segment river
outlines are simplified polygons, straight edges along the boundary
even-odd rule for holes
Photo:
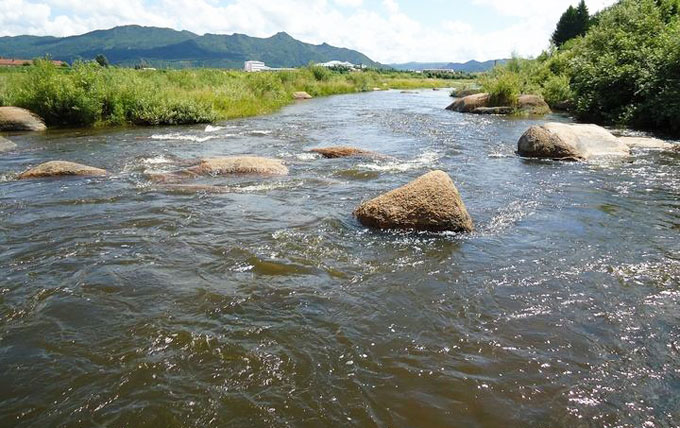
[[[535,120],[466,115],[443,110],[450,101],[445,91],[425,91],[412,94],[390,91],[316,99],[292,105],[273,115],[202,126],[63,131],[9,136],[19,148],[0,157],[0,426],[316,427],[329,426],[384,427],[667,427],[680,425],[680,154],[640,149],[628,160],[567,163],[521,159],[514,154],[518,138]],[[471,235],[369,231],[350,214],[360,202],[402,185],[433,169],[448,171],[459,189],[477,228]],[[253,154],[284,159],[291,171],[288,177],[211,178],[195,182],[225,186],[222,193],[160,187],[148,181],[147,173],[173,170],[183,160],[231,154]],[[32,165],[56,158],[107,168],[109,177],[16,181],[14,175]],[[348,144],[390,155],[397,159],[322,159],[307,152],[311,147]]]

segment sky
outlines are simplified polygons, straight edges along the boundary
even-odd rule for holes
[[[548,46],[550,36],[560,16],[569,5],[575,5],[579,0],[43,0],[0,0],[0,36],[33,35],[69,36],[120,25],[134,24],[188,30],[198,34],[225,34],[240,33],[258,37],[268,37],[283,30],[300,41],[317,44],[325,42],[335,46],[355,49],[382,63],[423,62],[452,62],[506,58],[515,53],[522,56],[535,56]],[[616,0],[585,0],[591,13],[613,4]]]

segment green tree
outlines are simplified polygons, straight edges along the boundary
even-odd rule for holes
[[[98,54],[95,58],[95,60],[100,66],[105,67],[109,67],[110,64],[106,56],[102,54]]]
[[[560,47],[570,40],[577,37],[585,35],[590,25],[590,15],[584,0],[581,0],[577,8],[570,6],[563,14],[558,22],[555,32],[553,33],[552,40],[555,45]]]

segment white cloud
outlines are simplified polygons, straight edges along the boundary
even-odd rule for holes
[[[507,57],[514,51],[524,55],[536,55],[547,46],[549,37],[559,16],[573,0],[472,0],[474,4],[492,9],[498,13],[512,18],[513,25],[502,28],[478,28],[463,20],[444,20],[434,25],[424,25],[404,13],[396,0],[382,0],[378,8],[371,8],[361,0],[239,0],[228,3],[213,0],[156,0],[152,2],[141,0],[0,0],[0,36],[26,34],[66,36],[119,25],[132,24],[160,26],[187,30],[202,34],[206,32],[228,34],[236,32],[261,37],[269,36],[279,31],[284,31],[306,42],[317,43],[327,42],[334,45],[356,49],[383,63],[414,61],[456,61]],[[616,0],[589,0],[588,5],[594,11],[611,4]],[[433,0],[433,8],[443,6]]]

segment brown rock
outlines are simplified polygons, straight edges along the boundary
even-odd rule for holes
[[[303,91],[301,91],[293,93],[293,98],[297,100],[301,100],[312,99],[313,97],[309,94],[308,93]]]
[[[550,113],[551,111],[549,106],[541,96],[537,95],[520,95],[518,99],[517,107],[520,112],[531,115],[544,115]]]
[[[472,112],[476,109],[483,107],[489,107],[490,99],[489,94],[483,93],[478,93],[480,94],[475,94],[456,99],[452,104],[447,107],[447,110],[449,110],[466,113]]]
[[[442,171],[434,171],[420,177],[409,184],[363,203],[353,213],[362,224],[368,227],[384,229],[400,229],[426,231],[442,231],[471,232],[473,228],[473,222],[467,211],[458,191],[448,174]]]
[[[39,165],[24,172],[17,177],[20,179],[25,179],[49,177],[68,176],[103,176],[107,174],[106,170],[72,162],[62,161],[51,161]]]
[[[491,104],[491,97],[485,93],[477,93],[479,94],[469,95],[455,100],[452,104],[447,107],[448,110],[456,111],[465,113],[488,114],[505,114],[522,113],[532,115],[542,115],[550,113],[550,108],[543,98],[537,95],[520,95],[515,106],[495,106]]]
[[[226,157],[215,157],[202,159],[199,165],[188,169],[183,172],[189,175],[216,175],[231,174],[244,175],[248,174],[263,175],[288,175],[288,169],[280,160],[254,156],[230,156]]]
[[[547,123],[541,126],[533,126],[528,129],[518,142],[518,154],[522,156],[548,159],[577,161],[586,160],[594,156],[626,156],[630,155],[630,148],[604,128],[594,125],[588,125],[557,123]]]
[[[355,157],[379,157],[381,158],[385,156],[378,153],[357,148],[353,147],[345,146],[334,146],[336,147],[316,148],[312,149],[309,151],[319,154],[325,158],[332,158]]]
[[[47,129],[42,119],[38,116],[25,109],[16,107],[9,107],[0,107],[0,131],[43,131]]]

